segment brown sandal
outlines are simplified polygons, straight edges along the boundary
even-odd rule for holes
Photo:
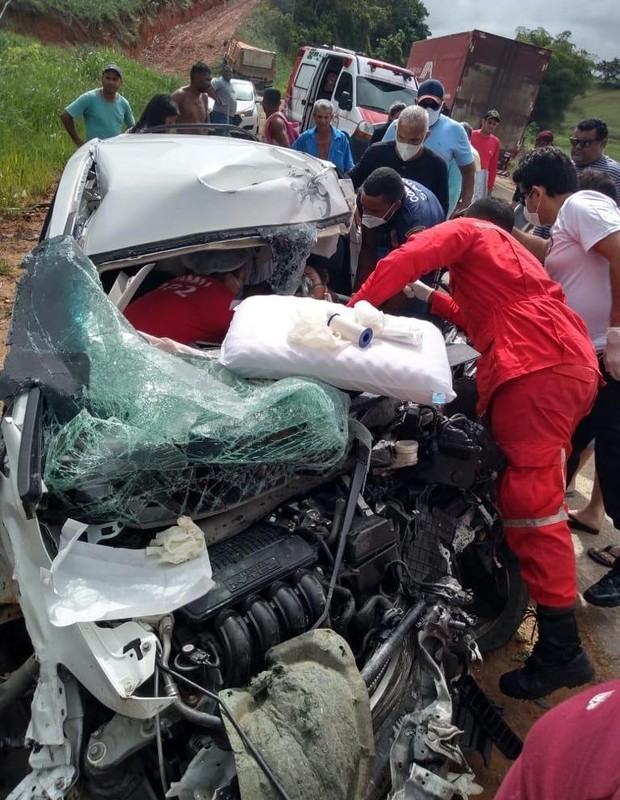
[[[609,568],[613,567],[618,557],[620,557],[620,545],[615,545],[611,544],[601,548],[589,548],[587,551],[587,555],[596,562],[604,566]]]

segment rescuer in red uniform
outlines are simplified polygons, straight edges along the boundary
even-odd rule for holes
[[[539,638],[524,667],[501,676],[500,687],[505,694],[522,699],[542,697],[561,687],[575,687],[593,679],[594,670],[580,643],[574,610],[577,593],[575,557],[564,504],[565,462],[575,426],[591,409],[600,381],[597,361],[585,324],[566,304],[562,288],[551,280],[538,260],[510,235],[514,215],[507,203],[487,197],[471,205],[465,217],[446,222],[418,234],[382,260],[348,305],[364,299],[378,306],[422,275],[443,265],[449,265],[451,298],[416,282],[411,288],[415,295],[430,302],[432,311],[462,327],[481,356],[477,364],[478,411],[488,415],[491,429],[508,462],[498,485],[498,504],[505,526],[509,545],[518,558],[523,579],[537,607]]]

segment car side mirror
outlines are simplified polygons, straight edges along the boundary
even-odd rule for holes
[[[349,92],[343,91],[338,100],[338,104],[340,109],[344,111],[352,111],[352,98]]]

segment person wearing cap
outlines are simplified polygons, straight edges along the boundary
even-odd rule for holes
[[[537,133],[535,140],[534,147],[537,148],[553,145],[554,141],[554,134],[549,130],[544,130]]]
[[[182,344],[198,342],[221,343],[227,333],[235,308],[242,294],[251,254],[249,249],[196,253],[182,258],[189,273],[170,279],[156,289],[131,302],[124,311],[125,318],[139,331],[155,337],[171,339]]]
[[[477,363],[478,413],[486,414],[492,435],[506,457],[506,466],[498,480],[498,503],[508,544],[519,560],[521,575],[537,608],[539,640],[524,667],[501,676],[500,687],[505,694],[522,699],[538,699],[564,686],[573,687],[590,681],[595,673],[580,643],[575,615],[577,591],[575,554],[564,505],[564,464],[575,428],[592,407],[600,382],[597,360],[582,318],[568,306],[561,287],[551,279],[541,263],[511,235],[514,222],[511,206],[495,197],[484,197],[471,205],[461,218],[450,220],[413,236],[405,244],[382,259],[348,305],[367,300],[377,307],[407,287],[415,297],[430,302],[432,311],[462,328],[481,355]],[[449,268],[451,297],[416,281],[422,274],[446,264]]]
[[[114,62],[105,66],[102,72],[102,87],[84,93],[66,107],[60,114],[61,122],[78,148],[91,139],[105,139],[120,135],[123,125],[127,128],[133,126],[135,122],[130,104],[119,92],[123,80],[121,68]],[[75,126],[75,119],[81,117],[85,120],[85,139],[80,138]]]
[[[481,121],[481,128],[472,132],[471,142],[472,146],[476,148],[480,156],[482,169],[487,171],[488,175],[487,182],[487,193],[491,194],[495,183],[497,171],[497,166],[500,153],[500,139],[493,134],[500,122],[500,115],[497,110],[491,109],[486,112]]]
[[[448,166],[449,194],[448,217],[469,206],[472,199],[474,187],[475,165],[470,143],[464,129],[460,124],[441,112],[444,105],[444,88],[440,81],[431,78],[419,84],[416,103],[426,110],[429,120],[429,135],[424,145],[442,157]],[[396,138],[396,123],[392,123],[382,141],[389,141]]]

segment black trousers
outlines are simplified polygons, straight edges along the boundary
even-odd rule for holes
[[[593,409],[579,424],[572,438],[572,452],[567,463],[567,485],[577,470],[580,454],[594,438],[595,464],[601,487],[606,512],[612,520],[616,528],[620,530],[620,381],[615,380],[606,372],[600,358],[600,363],[606,385],[599,390]]]

